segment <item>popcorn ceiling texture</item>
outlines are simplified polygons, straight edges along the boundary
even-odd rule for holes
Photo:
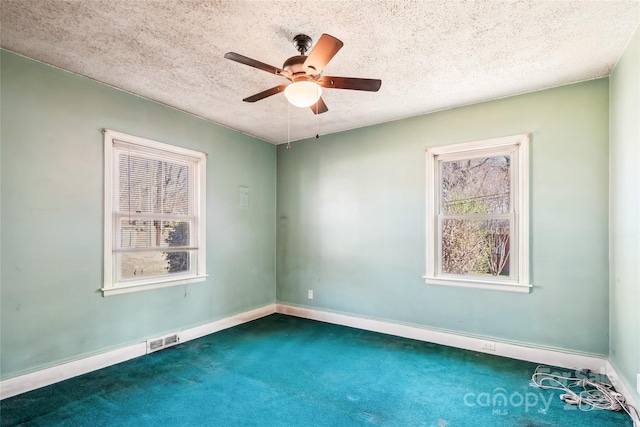
[[[330,111],[318,116],[317,127],[322,135],[512,95],[608,76],[639,23],[640,1],[479,1],[475,2],[406,0],[346,1],[252,1],[156,0],[152,1],[76,0],[1,0],[1,44],[3,48],[168,105],[275,144],[287,142],[288,116],[291,120],[291,141],[316,135],[316,118],[309,109],[290,107],[281,93],[253,104],[240,101],[244,98],[279,84],[288,83],[286,79],[224,59],[223,55],[230,50],[278,67],[289,57],[297,54],[291,41],[298,32],[309,35],[315,42],[324,32],[343,40],[344,46],[323,71],[325,75],[383,79],[379,93],[326,89],[322,95]]]

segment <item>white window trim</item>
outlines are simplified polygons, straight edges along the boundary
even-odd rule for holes
[[[104,272],[102,292],[104,297],[108,296],[193,283],[206,281],[206,205],[205,201],[206,189],[206,154],[204,153],[114,131],[104,128],[104,231],[103,264]],[[125,282],[119,283],[115,282],[114,269],[113,242],[114,244],[113,203],[114,180],[113,171],[114,140],[120,141],[166,152],[198,159],[200,165],[196,170],[194,181],[196,197],[194,211],[198,213],[198,243],[197,262],[195,274],[183,274],[172,277],[153,277],[129,283]]]
[[[426,153],[426,234],[427,250],[425,282],[430,285],[440,285],[525,293],[529,293],[531,288],[529,271],[529,137],[526,133],[510,136],[458,144],[427,148]],[[437,271],[440,260],[440,245],[437,238],[437,206],[436,197],[440,197],[435,186],[438,181],[438,173],[437,162],[440,155],[454,155],[460,152],[460,158],[468,158],[473,151],[481,151],[486,153],[493,149],[502,150],[511,146],[517,147],[517,186],[511,190],[516,191],[512,196],[516,200],[514,204],[515,214],[515,229],[518,237],[516,247],[518,255],[516,262],[517,275],[516,280],[504,280],[481,277],[449,275],[438,275]]]

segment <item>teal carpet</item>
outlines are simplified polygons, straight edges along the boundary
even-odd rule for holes
[[[27,393],[0,401],[1,425],[56,426],[398,426],[433,426],[438,427],[477,426],[633,426],[626,414],[599,410],[584,412],[564,406],[555,391],[545,391],[529,386],[536,364],[276,314],[171,348]]]

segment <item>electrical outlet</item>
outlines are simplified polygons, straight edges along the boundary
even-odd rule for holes
[[[308,290],[308,299],[313,299],[314,297],[313,290]]]
[[[481,349],[484,350],[492,351],[496,351],[496,346],[495,342],[486,341],[482,341],[481,345]]]

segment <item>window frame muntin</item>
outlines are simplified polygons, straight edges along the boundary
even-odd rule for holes
[[[164,143],[103,128],[104,142],[104,212],[103,225],[104,229],[103,262],[103,286],[101,290],[104,296],[161,288],[205,281],[207,276],[206,267],[206,153]],[[119,276],[116,271],[116,255],[122,251],[115,252],[117,239],[115,233],[118,228],[114,226],[114,218],[122,213],[114,211],[113,195],[119,184],[114,181],[117,177],[116,172],[118,149],[113,147],[118,144],[136,145],[136,151],[149,153],[158,156],[159,152],[163,154],[160,158],[175,160],[183,163],[187,160],[194,163],[193,172],[193,182],[189,184],[189,192],[193,191],[193,215],[181,216],[179,218],[192,220],[197,231],[189,230],[196,239],[197,247],[196,252],[194,274],[177,273],[169,277],[165,276],[149,276],[142,279],[128,279],[124,281],[117,281]],[[148,213],[141,213],[143,217]]]
[[[529,147],[529,137],[527,133],[503,137],[427,148],[426,153],[426,262],[426,273],[424,277],[426,284],[455,286],[528,293],[531,287],[529,276],[529,163],[528,157]],[[517,271],[515,280],[494,277],[453,275],[442,274],[442,257],[441,214],[441,173],[438,161],[453,161],[503,154],[512,149],[513,155],[511,175],[510,213],[513,217],[510,238],[516,237],[517,242],[511,248],[517,252],[517,260],[510,260]]]

